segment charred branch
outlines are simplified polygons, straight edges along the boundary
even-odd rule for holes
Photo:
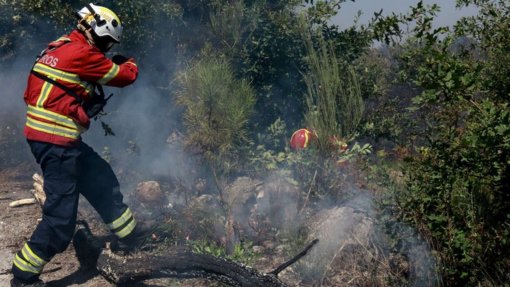
[[[301,258],[316,244],[318,240],[312,242],[304,250],[269,274],[265,274],[242,264],[226,259],[220,258],[205,254],[198,254],[182,248],[171,248],[162,255],[156,255],[145,253],[138,253],[126,256],[120,256],[105,248],[105,241],[93,236],[86,223],[77,231],[73,240],[73,244],[80,263],[86,267],[96,267],[100,274],[109,281],[119,286],[127,286],[132,283],[150,278],[202,278],[214,280],[233,286],[246,287],[283,287],[288,286],[277,278],[277,274]]]
[[[263,274],[249,267],[224,259],[204,254],[198,254],[178,248],[169,250],[163,255],[158,256],[146,254],[138,254],[126,257],[114,254],[109,251],[105,251],[100,255],[97,263],[97,267],[99,271],[108,281],[121,286],[134,282],[150,278],[161,278],[165,277],[180,278],[205,278],[221,282],[231,286],[248,287],[282,287],[287,286],[272,274]]]
[[[279,273],[293,264],[306,255],[313,246],[318,243],[319,239],[314,239],[311,243],[306,246],[305,249],[291,259],[277,267],[274,271],[273,271],[268,274],[272,274],[277,277]]]

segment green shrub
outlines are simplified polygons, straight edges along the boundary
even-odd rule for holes
[[[465,39],[442,28],[432,29],[430,24],[434,14],[423,6],[413,10],[412,18],[421,19],[414,31],[416,37],[410,39],[402,54],[402,74],[406,80],[413,82],[422,92],[413,99],[415,109],[419,109],[424,117],[417,119],[421,144],[416,147],[416,153],[411,153],[403,170],[408,187],[398,192],[396,197],[401,218],[414,223],[436,251],[444,284],[451,286],[499,285],[510,280],[508,272],[510,208],[509,184],[510,158],[510,111],[507,104],[500,101],[500,89],[489,83],[493,80],[483,71],[496,71],[496,63],[476,56],[479,52],[477,41],[465,46]],[[494,33],[498,34],[497,27],[490,26]],[[480,22],[481,28],[489,22]],[[465,25],[464,29],[474,29]],[[503,86],[498,82],[497,87]]]
[[[235,147],[248,141],[246,127],[255,102],[255,94],[249,83],[245,80],[240,80],[235,78],[228,60],[218,55],[210,55],[201,59],[179,75],[178,80],[180,87],[176,97],[176,102],[184,108],[183,120],[187,130],[185,135],[188,145],[196,148],[207,157],[210,163],[222,170],[227,171],[235,165],[236,152]]]

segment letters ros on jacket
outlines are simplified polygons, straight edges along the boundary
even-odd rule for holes
[[[52,67],[55,67],[57,64],[59,60],[59,58],[52,55],[43,55],[39,61],[37,62],[48,65]]]

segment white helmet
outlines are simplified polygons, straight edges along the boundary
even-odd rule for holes
[[[108,46],[107,49],[111,48],[114,42],[119,44],[123,28],[119,17],[111,10],[105,7],[96,5],[90,3],[77,12],[77,16],[83,24],[91,28],[97,38],[96,44]]]

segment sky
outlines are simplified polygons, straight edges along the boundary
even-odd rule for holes
[[[342,6],[338,14],[332,20],[333,23],[339,25],[341,29],[350,26],[351,26],[359,10],[363,12],[359,22],[361,24],[367,24],[369,20],[373,17],[374,12],[378,12],[383,8],[383,15],[388,15],[393,12],[397,13],[405,13],[409,11],[411,6],[415,6],[418,0],[357,0],[354,2],[348,1],[342,4]],[[455,0],[424,0],[424,4],[427,5],[437,4],[442,8],[434,23],[435,26],[452,26],[460,17],[475,15],[477,10],[473,7],[466,7],[461,9],[455,8]]]

